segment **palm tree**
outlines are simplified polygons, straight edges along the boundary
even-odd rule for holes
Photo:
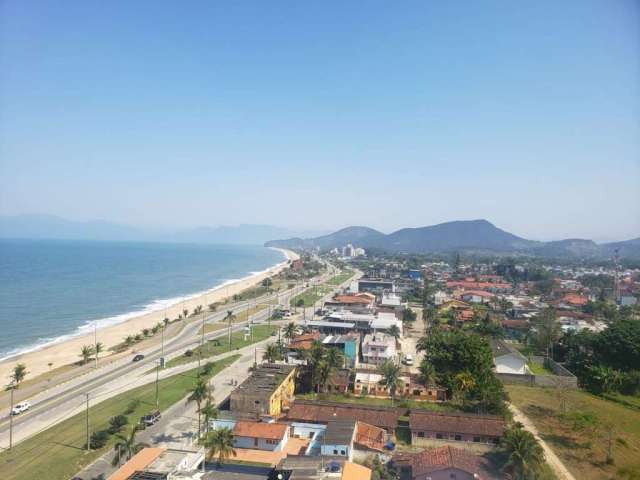
[[[525,480],[531,478],[538,472],[544,461],[543,450],[531,432],[525,430],[521,424],[517,424],[507,430],[501,441],[501,446],[508,455],[508,459],[504,468],[510,472],[515,480]]]
[[[228,310],[224,320],[228,322],[228,341],[229,349],[231,348],[232,338],[231,331],[233,320],[236,318],[232,310]]]
[[[284,331],[284,337],[288,339],[290,343],[297,334],[298,330],[297,326],[294,322],[290,322],[285,326]]]
[[[457,374],[454,378],[454,392],[457,397],[464,398],[468,392],[474,389],[476,385],[475,379],[468,371],[464,371]]]
[[[434,385],[438,384],[437,373],[435,368],[431,362],[424,360],[420,365],[419,370],[420,368],[420,378],[423,384],[428,387]]]
[[[201,406],[203,402],[210,399],[211,393],[206,380],[200,379],[199,380],[190,392],[190,395],[187,400],[187,404],[193,401],[197,403],[198,420],[198,438],[200,438],[201,432]]]
[[[94,347],[90,345],[84,345],[81,350],[81,354],[80,355],[82,359],[82,363],[85,364],[90,360],[93,355],[94,351]]]
[[[220,428],[209,433],[204,441],[204,445],[207,450],[207,459],[210,460],[215,457],[217,457],[217,461],[216,463],[219,468],[222,465],[223,461],[232,456],[236,457],[236,452],[233,447],[234,443],[232,430],[228,428]]]
[[[135,338],[131,335],[127,335],[129,336],[125,337],[124,342],[125,346],[128,347],[134,344],[135,342]]]
[[[28,373],[26,365],[22,363],[18,363],[14,368],[10,376],[11,382],[14,387],[18,388],[19,384],[23,381]]]
[[[149,446],[146,444],[136,442],[136,435],[140,428],[140,426],[136,424],[131,429],[128,435],[124,436],[119,435],[119,441],[114,446],[115,454],[112,463],[113,466],[120,465],[122,459],[124,458],[128,461],[134,455],[144,448]]]
[[[402,386],[404,382],[400,379],[401,371],[401,367],[391,360],[386,360],[379,368],[379,373],[384,377],[380,380],[379,384],[384,386],[389,392],[391,397],[392,405],[393,407],[396,392],[398,387]]]
[[[94,348],[96,364],[98,362],[98,358],[100,353],[104,351],[104,344],[101,342],[97,342]]]
[[[396,339],[396,345],[401,335],[401,332],[397,325],[393,325],[389,328],[388,333],[388,334]]]
[[[263,355],[263,359],[268,361],[268,362],[272,363],[283,358],[283,354],[282,351],[281,346],[276,343],[271,343],[267,345],[267,346],[265,351]]]
[[[210,420],[218,418],[218,410],[209,398],[206,403],[202,408],[201,412],[204,417],[204,421],[205,429],[204,427],[205,437],[209,432],[209,426]]]

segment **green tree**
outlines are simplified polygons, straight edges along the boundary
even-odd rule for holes
[[[202,408],[201,412],[204,418],[204,422],[205,428],[204,427],[205,435],[208,435],[209,431],[210,420],[216,419],[218,416],[218,410],[212,400],[208,399],[205,404]]]
[[[544,351],[548,357],[553,358],[553,353],[552,349],[555,342],[557,342],[561,334],[561,328],[557,321],[555,309],[552,307],[548,307],[539,314],[534,321],[536,332],[534,339],[534,343],[539,350]]]
[[[26,365],[23,363],[19,363],[15,365],[10,376],[11,384],[16,388],[18,388],[20,383],[23,381],[28,373]]]
[[[81,349],[81,353],[80,355],[82,359],[82,363],[85,364],[91,359],[94,353],[94,347],[90,345],[83,345]]]
[[[388,359],[379,366],[379,373],[381,374],[382,378],[379,383],[385,387],[390,394],[392,406],[394,405],[397,389],[404,384],[400,378],[401,374],[401,369],[399,365],[393,361]]]
[[[206,380],[201,377],[190,391],[190,395],[187,399],[187,403],[195,402],[197,406],[198,420],[198,439],[201,435],[201,409],[202,403],[211,399],[211,392]]]
[[[232,310],[228,310],[226,315],[224,319],[228,324],[228,341],[229,349],[231,348],[232,338],[232,324],[236,317]]]
[[[298,327],[294,322],[290,322],[285,326],[284,331],[284,337],[290,341],[288,342],[291,342],[298,332]]]
[[[127,436],[118,436],[119,440],[114,445],[115,454],[112,463],[115,466],[120,464],[122,460],[128,461],[137,453],[144,448],[149,446],[146,444],[137,442],[136,436],[141,426],[137,425],[133,425]]]
[[[221,428],[216,430],[209,432],[203,443],[204,446],[207,450],[207,459],[210,460],[215,457],[217,459],[216,463],[219,468],[224,461],[232,456],[236,457],[236,452],[233,447],[233,432],[228,428]]]
[[[283,359],[283,352],[281,346],[276,343],[271,343],[267,345],[267,346],[263,355],[263,359],[271,363],[278,361]]]
[[[97,342],[95,345],[94,350],[96,363],[98,360],[99,354],[104,351],[104,344],[101,342]]]
[[[401,335],[401,334],[400,330],[397,325],[394,324],[389,328],[388,333],[391,336],[395,338],[395,339],[397,343],[399,339]]]
[[[506,431],[501,441],[501,447],[508,456],[507,461],[504,466],[505,471],[510,472],[514,480],[532,480],[536,478],[544,462],[543,450],[533,435],[524,429],[521,424],[517,424]]]

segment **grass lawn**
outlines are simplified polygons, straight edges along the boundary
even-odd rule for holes
[[[529,368],[534,375],[553,375],[553,371],[552,371],[546,367],[541,363],[531,361],[528,365]]]
[[[348,270],[343,270],[341,273],[327,281],[327,284],[332,286],[336,286],[340,285],[345,282],[349,279],[354,275],[354,271],[346,269]]]
[[[0,453],[0,475],[3,480],[31,480],[35,479],[58,480],[67,480],[84,467],[113,447],[117,437],[111,436],[106,446],[101,449],[88,453],[83,449],[86,441],[85,413],[83,412],[62,422],[57,425],[22,442],[11,451]],[[91,431],[99,431],[107,428],[109,419],[116,415],[123,414],[132,400],[138,400],[139,403],[133,412],[127,415],[130,423],[134,423],[142,416],[155,408],[155,383],[150,383],[108,399],[91,407],[89,414]],[[160,398],[159,396],[160,409],[164,410],[184,398],[197,380],[195,369],[163,379],[159,383]],[[215,375],[238,359],[239,354],[216,362],[211,376]],[[128,425],[124,431],[132,427]]]
[[[207,341],[202,348],[202,359],[205,360],[210,357],[215,356],[228,351],[238,349],[258,342],[270,337],[272,333],[277,332],[278,326],[259,325],[253,326],[253,341],[249,338],[245,340],[244,336],[245,334],[244,330],[233,332],[231,346],[229,346],[228,337],[224,336],[216,339]],[[191,350],[192,354],[188,356],[183,354],[170,360],[166,363],[166,368],[170,368],[197,360],[200,351],[200,347]]]
[[[563,418],[560,411],[560,399],[554,389],[516,385],[505,385],[512,401],[537,427],[542,437],[554,450],[573,474],[581,480],[632,478],[624,476],[620,469],[628,468],[633,469],[636,475],[640,475],[640,411],[578,390],[568,391],[567,396],[568,415],[574,417],[578,414],[590,413],[598,419],[598,427],[580,430],[580,424]],[[609,434],[607,424],[613,425],[612,438],[614,465],[609,465],[605,463]]]
[[[313,306],[316,302],[325,296],[331,289],[323,284],[319,286],[310,288],[306,291],[298,295],[291,299],[290,304],[292,306],[297,306],[298,301],[302,299],[305,307],[309,307]]]
[[[368,397],[353,395],[348,396],[340,394],[319,394],[310,393],[306,394],[296,394],[296,398],[304,400],[315,400],[366,405],[373,406],[377,406],[392,407],[391,399],[382,398]],[[450,412],[461,411],[449,403],[422,402],[397,398],[394,403],[394,407],[421,409],[433,411]]]

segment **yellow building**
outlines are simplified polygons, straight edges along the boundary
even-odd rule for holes
[[[230,404],[231,412],[243,416],[268,416],[277,417],[281,415],[284,410],[288,409],[294,398],[296,366],[284,364],[265,364],[257,367],[247,379],[233,391],[230,397]]]

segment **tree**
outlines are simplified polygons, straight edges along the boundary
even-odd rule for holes
[[[425,361],[420,364],[419,368],[420,372],[420,381],[427,387],[435,385],[438,383],[437,374],[433,364],[427,361]]]
[[[233,432],[228,428],[222,428],[209,432],[203,443],[205,448],[207,449],[207,459],[210,460],[215,457],[218,459],[216,463],[219,468],[222,465],[223,461],[232,456],[236,456],[236,453],[233,447]]]
[[[267,346],[263,355],[263,359],[271,363],[278,361],[283,359],[283,354],[281,346],[276,343],[271,343],[267,345]]]
[[[554,343],[557,342],[560,337],[561,331],[560,325],[556,322],[556,313],[554,307],[548,307],[541,312],[534,321],[536,330],[534,341],[538,349],[545,351],[547,357],[553,358],[552,348]]]
[[[413,310],[409,308],[405,308],[402,312],[402,324],[404,329],[406,329],[408,325],[416,321],[417,315]]]
[[[224,319],[228,324],[228,342],[229,348],[231,348],[232,338],[231,329],[232,331],[232,324],[236,317],[232,310],[228,310],[226,315]]]
[[[109,433],[114,434],[120,432],[124,426],[128,424],[128,418],[124,415],[116,415],[118,416],[111,417],[109,421],[109,430],[108,428]]]
[[[11,372],[10,378],[12,385],[16,388],[18,388],[20,383],[23,381],[28,373],[26,365],[22,363],[18,363],[13,369],[12,374]]]
[[[209,398],[206,403],[202,409],[202,414],[204,418],[205,432],[205,437],[209,432],[209,428],[210,420],[218,418],[218,410]]]
[[[399,329],[397,325],[394,324],[389,328],[388,333],[391,336],[395,338],[396,342],[397,342],[401,335],[400,329]]]
[[[98,360],[99,354],[104,351],[104,344],[101,342],[97,342],[94,347],[95,357],[96,363]]]
[[[132,335],[128,335],[124,340],[124,343],[126,347],[129,347],[135,343],[135,339]]]
[[[472,391],[475,386],[476,382],[473,376],[467,371],[463,371],[454,376],[454,397],[457,397],[461,399],[465,399],[468,393]]]
[[[533,435],[529,431],[525,430],[521,424],[517,424],[506,431],[501,441],[501,447],[508,456],[507,461],[504,466],[505,470],[511,473],[514,480],[523,480],[534,479],[542,466],[544,462],[543,450]]]
[[[268,277],[262,280],[262,286],[269,290],[273,283],[271,278]]]
[[[150,336],[151,332],[151,330],[147,328],[143,328],[145,329],[142,329],[142,334],[145,338],[146,337]]]
[[[90,345],[83,345],[81,349],[81,353],[80,355],[82,359],[82,363],[85,364],[91,359],[94,353],[94,347]]]
[[[393,361],[388,359],[381,364],[379,368],[379,373],[383,376],[379,383],[385,387],[391,396],[392,407],[393,406],[397,389],[404,384],[400,378],[401,374],[401,369],[399,365]]]
[[[290,343],[291,342],[298,332],[298,327],[294,322],[290,322],[285,326],[284,331],[284,337],[288,339]]]
[[[141,426],[137,425],[133,425],[127,436],[119,436],[119,441],[115,443],[114,448],[115,454],[112,463],[113,466],[120,465],[122,459],[129,460],[134,455],[144,448],[149,446],[146,444],[137,442],[136,436]]]
[[[187,403],[194,402],[197,404],[198,422],[198,439],[201,435],[201,407],[203,402],[211,399],[211,393],[209,387],[205,379],[200,378],[197,382],[195,386],[190,390],[190,394],[187,399]]]

